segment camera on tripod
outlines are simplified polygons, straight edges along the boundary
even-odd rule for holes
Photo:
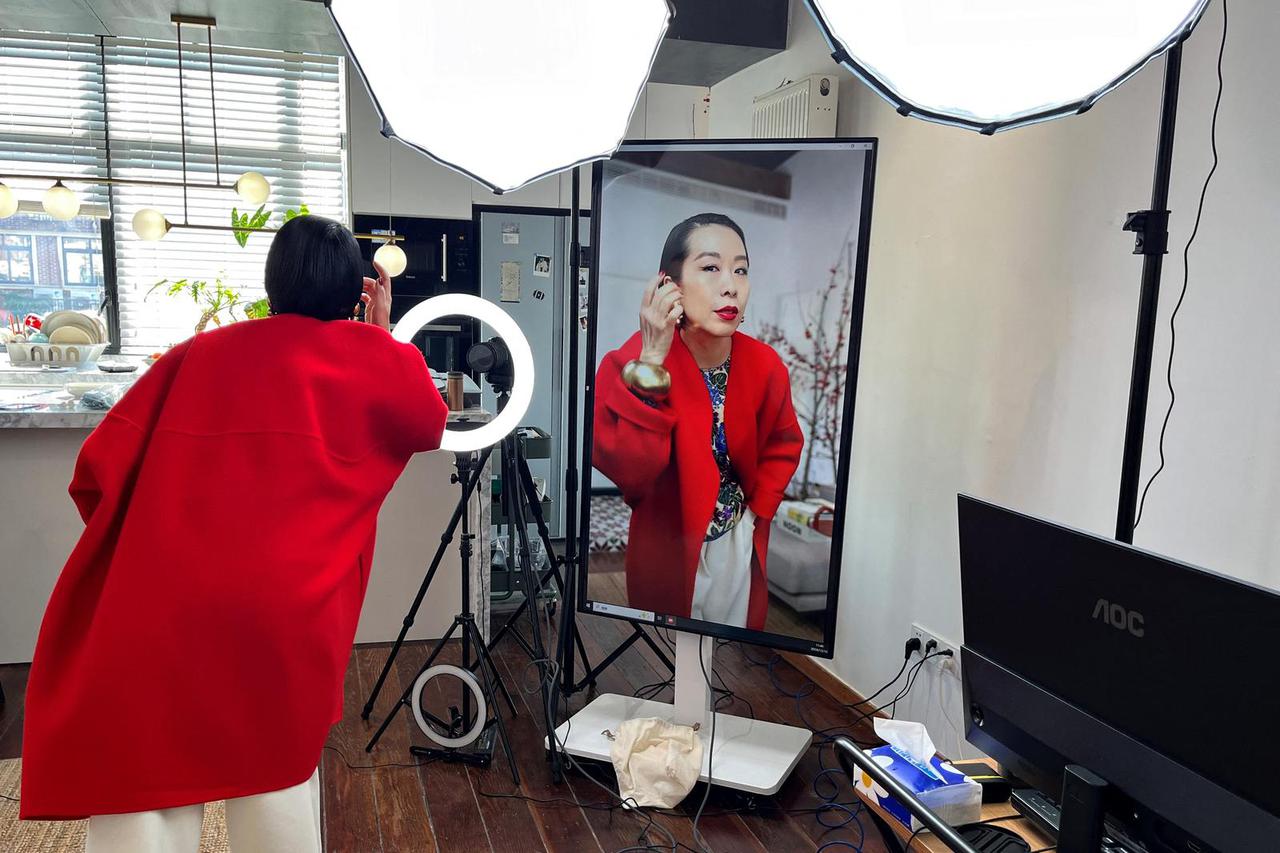
[[[515,373],[513,360],[509,349],[501,337],[494,337],[487,341],[477,343],[471,346],[466,355],[466,362],[472,371],[483,374],[496,393],[500,395],[509,394],[513,388]]]

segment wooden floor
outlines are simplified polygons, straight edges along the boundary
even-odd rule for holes
[[[403,710],[371,756],[362,750],[375,727],[360,720],[359,712],[385,657],[386,647],[362,646],[354,649],[346,675],[344,719],[333,731],[321,763],[326,849],[335,853],[416,853],[420,851],[573,851],[617,851],[637,845],[645,819],[609,807],[612,798],[575,772],[560,786],[552,783],[543,748],[536,698],[523,695],[516,685],[537,686],[522,649],[509,640],[499,645],[497,662],[517,698],[519,715],[509,723],[522,784],[515,788],[500,749],[492,766],[484,769],[441,763],[412,766],[408,746],[427,742]],[[830,831],[820,825],[812,810],[822,803],[810,785],[820,770],[818,747],[813,747],[776,797],[754,798],[714,788],[698,828],[713,851],[812,851],[828,841],[843,840],[861,845],[862,853],[885,853],[882,841],[864,812],[861,833],[856,825]],[[802,725],[795,701],[776,691],[764,666],[752,665],[736,643],[717,648],[715,672],[737,696],[733,705],[720,710],[747,716],[749,702],[758,718]],[[599,678],[600,691],[626,693],[667,677],[656,657],[639,643]],[[18,756],[21,750],[21,719],[27,666],[0,666],[0,679],[9,700],[0,710],[0,758]],[[371,722],[378,723],[425,659],[428,649],[424,644],[406,645],[385,687]],[[589,656],[598,661],[631,631],[627,623],[586,615],[579,619]],[[820,688],[801,702],[807,723],[816,729],[845,724],[852,715]],[[678,810],[654,815],[654,822],[695,852],[691,820],[704,790],[700,785]],[[785,662],[774,667],[777,678],[792,691],[807,681]],[[596,767],[598,779],[612,783],[612,768]],[[568,703],[575,711],[589,699],[580,693]],[[647,842],[661,846],[664,836],[651,829]],[[445,659],[456,660],[461,650],[453,645]],[[769,656],[766,650],[752,649],[755,660]],[[839,814],[827,813],[827,822],[840,822]],[[846,785],[841,799],[852,801]],[[869,738],[866,727],[856,733]],[[834,764],[827,749],[826,764]]]

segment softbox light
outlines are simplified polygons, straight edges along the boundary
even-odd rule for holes
[[[837,59],[904,114],[990,133],[1085,111],[1104,95],[1189,34],[1204,12],[1206,0],[968,0],[805,0]]]
[[[344,0],[329,0],[328,8],[349,55],[382,118],[383,132],[500,193],[562,170],[611,155],[621,141],[668,24],[671,10],[664,0]]]

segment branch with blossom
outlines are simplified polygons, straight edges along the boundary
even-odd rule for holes
[[[789,335],[779,324],[765,323],[760,327],[759,339],[774,348],[788,366],[792,381],[793,402],[799,420],[808,438],[801,467],[797,473],[796,497],[809,497],[814,493],[813,464],[815,451],[835,464],[838,458],[843,399],[847,377],[848,340],[852,309],[853,281],[853,244],[847,235],[836,265],[830,268],[827,283],[801,313],[801,330]]]

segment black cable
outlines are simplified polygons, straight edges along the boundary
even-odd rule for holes
[[[948,650],[938,651],[924,656],[914,664],[910,672],[905,686],[893,700],[863,713],[846,727],[852,728],[901,700],[906,696],[914,685],[913,675],[918,672],[925,662],[935,657],[949,656]]]
[[[1170,337],[1170,349],[1166,377],[1170,398],[1163,420],[1158,440],[1159,464],[1144,487],[1134,523],[1134,530],[1140,524],[1147,494],[1153,483],[1166,466],[1164,443],[1167,429],[1176,400],[1172,372],[1176,342],[1176,318],[1187,294],[1189,278],[1189,251],[1198,233],[1208,188],[1219,163],[1217,143],[1217,121],[1224,88],[1222,66],[1227,37],[1228,23],[1227,0],[1221,0],[1223,15],[1222,35],[1217,60],[1217,74],[1218,86],[1211,121],[1210,136],[1213,159],[1211,168],[1205,178],[1200,195],[1193,230],[1184,247],[1183,257],[1184,273],[1180,295],[1169,319]]]
[[[412,763],[398,763],[394,762],[364,765],[356,765],[351,763],[340,748],[325,744],[323,749],[332,751],[337,753],[347,768],[352,770],[373,769],[389,767],[402,767],[411,768],[424,766],[438,760],[430,757],[418,762]]]
[[[646,823],[641,832],[638,845],[627,848],[616,853],[628,853],[632,851],[677,851],[681,846],[693,853],[705,853],[681,844],[668,829],[654,823],[650,810],[642,808],[631,798],[622,798],[619,793],[592,776],[565,747],[564,743],[554,730],[550,733],[551,739],[551,748],[559,750],[561,756],[588,780],[618,802],[613,808],[624,808],[626,814],[639,818],[643,817]],[[555,689],[558,684],[560,669],[558,661],[545,658],[534,662],[544,664],[545,676],[554,696],[553,720],[558,714],[561,700],[567,701],[567,697]],[[666,837],[668,843],[661,846],[643,843],[649,829],[655,829]],[[581,803],[570,785],[569,789],[575,805],[581,808],[588,808]],[[572,718],[566,714],[566,739],[571,730]]]
[[[857,702],[849,703],[842,703],[843,707],[851,709],[863,704],[868,704],[876,699],[886,690],[898,681],[906,670],[911,658],[908,657],[904,659],[901,667],[895,676],[871,695]]]

